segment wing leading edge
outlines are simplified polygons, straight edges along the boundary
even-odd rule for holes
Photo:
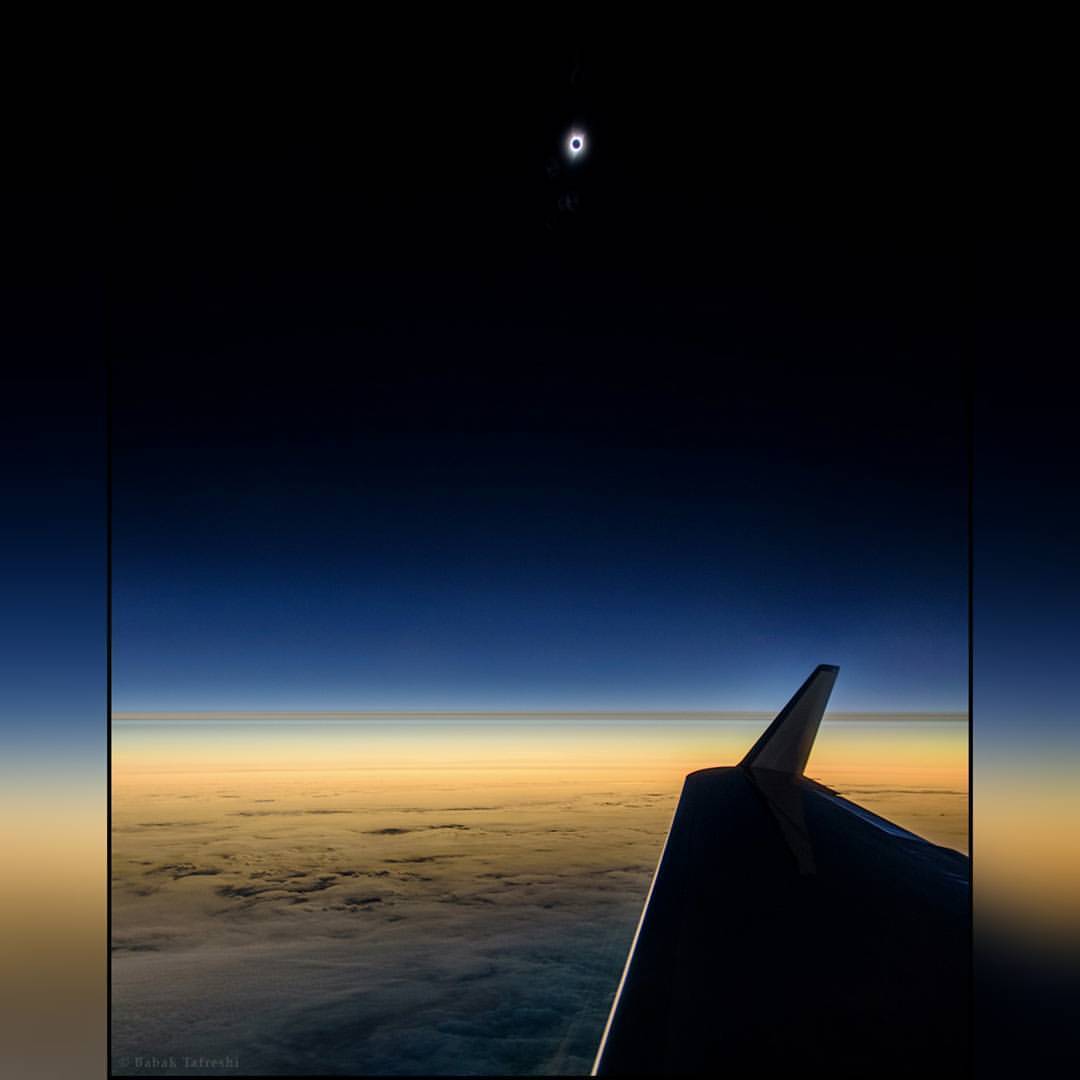
[[[846,800],[802,775],[839,669],[822,664],[811,675],[736,767],[700,770],[687,777],[597,1054],[593,1075],[668,1075],[714,1071],[721,1063],[771,1075],[781,1070],[820,1067],[835,1075],[899,1076],[914,1071],[965,1070],[970,970],[969,859],[930,843]]]

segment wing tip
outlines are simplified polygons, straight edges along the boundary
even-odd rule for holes
[[[811,673],[777,716],[740,762],[742,766],[776,771],[796,777],[802,776],[839,669],[839,665],[819,664]]]

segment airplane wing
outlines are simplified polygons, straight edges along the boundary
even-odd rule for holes
[[[970,864],[966,855],[926,842],[802,775],[839,669],[823,664],[814,671],[737,767],[703,769],[687,776],[597,1055],[592,1075],[672,1075],[727,1071],[734,1076],[774,1076],[790,1069],[835,1076],[963,1075],[968,1072],[971,959]]]

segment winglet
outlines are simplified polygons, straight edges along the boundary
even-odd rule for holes
[[[802,776],[839,669],[833,665],[819,665],[799,689],[746,755],[740,764],[757,770],[766,769],[798,778]]]

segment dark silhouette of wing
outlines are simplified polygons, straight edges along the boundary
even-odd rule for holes
[[[737,767],[700,770],[687,777],[596,1058],[596,1075],[679,1075],[733,1070],[731,1074],[769,1077],[793,1070],[837,1076],[962,1075],[968,1071],[970,987],[969,860],[960,853],[931,844],[802,775],[838,670],[824,665],[816,669]]]

